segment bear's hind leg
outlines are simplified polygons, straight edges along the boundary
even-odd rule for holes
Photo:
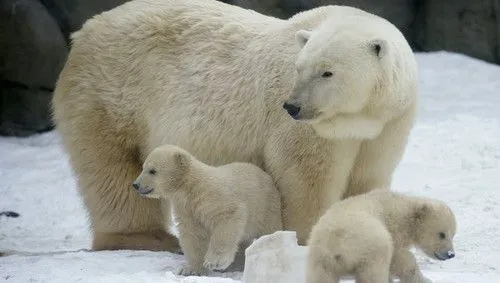
[[[357,237],[358,241],[364,238],[364,242],[360,243],[355,252],[361,255],[361,260],[355,265],[355,275],[356,283],[386,283],[391,282],[390,271],[393,254],[393,245],[392,238],[388,230],[377,220],[366,221],[365,219],[363,230],[362,237]],[[367,237],[367,233],[373,233]]]
[[[139,250],[162,251],[169,251],[175,253],[181,253],[177,238],[164,230],[159,230],[157,231],[153,231],[133,233],[108,233],[94,232],[94,235],[92,245],[92,250]]]
[[[79,116],[74,121],[67,117],[59,119],[58,128],[62,135],[64,145],[69,154],[71,164],[78,180],[78,187],[89,214],[93,233],[92,250],[110,250],[125,249],[181,252],[177,238],[165,231],[171,220],[162,213],[160,200],[143,198],[132,188],[132,184],[142,170],[137,147],[133,145],[133,136],[123,135],[106,127],[106,120],[96,114]],[[87,119],[82,122],[81,117]]]
[[[104,156],[99,160],[103,160],[100,165],[97,159],[93,161],[96,170],[87,174],[83,169],[79,175],[90,182],[80,182],[84,198],[91,216],[94,232],[94,237],[92,245],[92,250],[109,250],[122,249],[143,250],[180,252],[180,248],[176,237],[168,233],[166,229],[170,223],[169,219],[164,219],[167,215],[162,212],[160,200],[143,198],[130,186],[139,174],[141,169],[137,160],[115,159],[108,159]],[[108,163],[108,160],[115,161]]]

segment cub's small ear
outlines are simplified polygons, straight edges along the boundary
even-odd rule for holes
[[[311,35],[311,31],[304,30],[300,30],[295,33],[295,38],[298,43],[299,43],[300,47],[302,47],[306,44],[309,39]]]
[[[377,56],[377,57],[382,58],[387,54],[389,46],[388,45],[387,41],[382,39],[374,39],[369,42],[369,47],[371,52]]]
[[[417,206],[415,211],[414,214],[414,219],[418,221],[424,221],[429,215],[431,211],[431,208],[429,204],[423,204],[418,206]]]
[[[189,162],[189,158],[187,157],[185,153],[180,152],[176,152],[174,155],[174,161],[178,166],[183,167],[187,166]]]

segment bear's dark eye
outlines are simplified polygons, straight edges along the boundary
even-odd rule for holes
[[[439,238],[441,239],[445,239],[446,238],[446,234],[444,232],[440,232],[439,234]]]
[[[149,172],[149,174],[154,175],[156,174],[156,170],[154,169],[150,169]]]
[[[327,78],[332,76],[334,74],[332,72],[328,71],[327,71],[323,73],[322,76],[323,78]]]

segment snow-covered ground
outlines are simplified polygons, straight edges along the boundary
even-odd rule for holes
[[[439,52],[427,54],[417,54],[421,77],[421,102],[419,119],[412,133],[406,154],[395,175],[393,186],[395,190],[438,198],[447,202],[455,211],[459,225],[456,240],[456,258],[443,262],[438,262],[419,256],[419,261],[425,274],[437,282],[500,282],[500,67],[457,54]],[[182,277],[172,274],[183,264],[183,257],[165,252],[125,251],[90,252],[86,250],[89,246],[90,240],[86,215],[75,186],[75,182],[56,134],[54,132],[29,138],[0,138],[0,211],[9,210],[18,212],[22,215],[17,218],[0,217],[0,251],[13,251],[14,255],[0,257],[0,282],[241,282],[242,272],[219,273],[212,277]]]

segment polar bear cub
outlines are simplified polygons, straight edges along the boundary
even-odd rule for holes
[[[180,245],[187,259],[187,264],[178,272],[183,275],[196,275],[205,274],[208,270],[217,270],[226,269],[233,261],[240,244],[249,244],[253,239],[282,229],[280,195],[271,177],[258,167],[249,163],[241,163],[237,162],[217,167],[210,166],[198,160],[184,149],[173,145],[166,144],[154,149],[147,157],[143,165],[143,170],[134,183],[134,188],[143,196],[155,198],[168,198],[171,202],[178,222]]]
[[[392,281],[391,276],[399,277],[401,283],[432,282],[421,273],[414,256],[408,249],[412,246],[419,248],[429,257],[440,260],[446,260],[454,257],[453,239],[456,232],[456,220],[453,212],[447,205],[440,201],[402,194],[385,190],[375,190],[369,193],[348,198],[335,204],[321,217],[313,228],[308,243],[309,249],[306,274],[308,283],[338,282],[342,276],[354,274],[357,282],[387,283]]]

